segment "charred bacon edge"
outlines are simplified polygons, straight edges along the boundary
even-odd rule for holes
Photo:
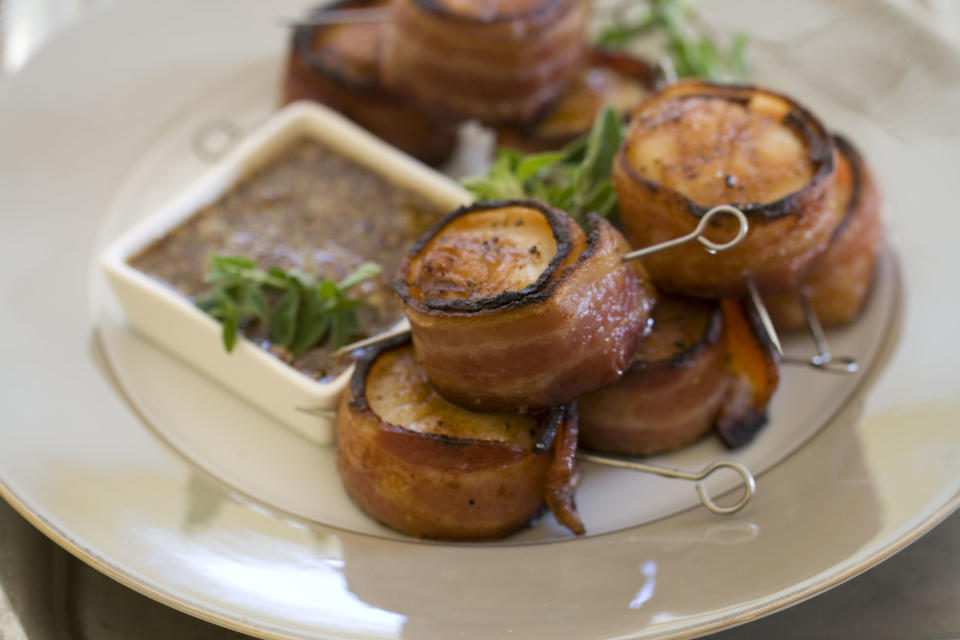
[[[317,54],[313,46],[315,35],[333,25],[303,25],[295,28],[293,38],[293,55],[299,56],[305,66],[312,71],[320,74],[335,83],[359,92],[379,92],[388,93],[379,78],[363,81],[348,77],[338,66],[330,64]],[[330,4],[317,7],[310,12],[308,20],[315,20],[321,17],[324,13],[362,6],[380,4],[382,0],[339,0]]]
[[[834,133],[833,138],[838,151],[842,155],[849,165],[851,174],[851,188],[849,197],[843,217],[831,237],[831,243],[837,239],[841,234],[860,207],[863,200],[863,191],[866,180],[866,166],[862,156],[856,147],[844,137]]]
[[[715,305],[710,314],[710,318],[702,334],[699,338],[684,349],[666,358],[651,361],[645,360],[635,360],[626,371],[650,371],[661,369],[683,368],[688,366],[709,346],[715,344],[723,334],[724,326],[723,315],[719,305]],[[652,330],[656,330],[655,324]]]
[[[485,25],[494,25],[517,20],[539,20],[548,18],[551,12],[557,10],[565,4],[577,4],[569,0],[545,0],[539,5],[525,12],[497,14],[493,19],[483,19],[456,12],[447,7],[437,0],[412,0],[412,3],[425,13],[434,15],[441,19],[458,21],[470,24]]]
[[[538,130],[542,126],[552,117],[563,99],[562,95],[555,103],[546,105],[530,123],[505,125],[498,130],[498,136],[503,135],[507,137],[507,146],[516,146],[522,149],[551,150],[560,148],[587,132],[589,127],[579,132],[556,136],[542,136]],[[588,51],[587,69],[603,67],[629,78],[637,80],[645,89],[653,91],[656,81],[656,70],[646,61],[638,57],[594,47]]]
[[[419,312],[427,314],[460,315],[488,311],[512,310],[547,300],[563,279],[556,277],[561,266],[568,259],[572,246],[570,231],[577,224],[564,213],[536,200],[509,200],[480,202],[460,207],[437,222],[413,245],[399,268],[394,289],[404,303]],[[556,252],[536,281],[518,291],[506,291],[491,297],[475,299],[444,300],[429,298],[420,301],[410,294],[406,278],[410,265],[432,240],[456,219],[476,212],[499,209],[508,207],[520,207],[534,209],[544,215],[552,231],[557,247]],[[600,231],[592,228],[588,238],[588,247],[581,257],[591,252]]]
[[[797,131],[806,139],[810,157],[816,168],[813,177],[802,188],[779,199],[768,203],[749,203],[737,206],[749,217],[767,222],[793,215],[803,215],[802,207],[809,194],[834,172],[833,141],[822,123],[813,114],[786,95],[751,85],[719,85],[695,81],[682,81],[644,100],[637,108],[638,112],[660,100],[684,100],[692,98],[724,99],[744,104],[748,102],[750,93],[767,94],[785,102],[791,109],[784,117],[783,124]],[[642,185],[651,193],[657,193],[662,190],[674,201],[674,209],[687,212],[698,220],[711,208],[699,205],[676,189],[640,175],[629,161],[627,151],[631,142],[629,134],[623,144],[616,160],[621,168],[633,181]],[[705,91],[698,92],[686,91],[698,85],[705,87]]]

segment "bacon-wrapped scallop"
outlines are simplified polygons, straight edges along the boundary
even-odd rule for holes
[[[594,48],[590,53],[588,65],[579,72],[567,92],[534,123],[525,125],[505,125],[497,128],[498,144],[527,152],[547,151],[559,149],[590,130],[597,115],[606,107],[612,107],[625,118],[653,88],[656,80],[656,71],[643,60],[629,55]]]
[[[747,214],[751,230],[737,247],[718,255],[709,255],[696,245],[686,245],[644,259],[655,285],[668,291],[707,297],[741,297],[747,293],[743,275],[748,273],[762,293],[787,291],[798,286],[814,258],[825,249],[842,214],[833,204],[836,159],[833,141],[817,118],[787,97],[756,87],[716,85],[700,81],[681,81],[644,101],[635,111],[622,148],[614,162],[612,178],[619,201],[624,232],[634,246],[653,245],[691,232],[707,209],[723,204],[735,204]],[[735,235],[737,222],[725,217],[710,235],[719,239]]]
[[[493,0],[481,2],[470,0],[393,0],[394,20],[385,52],[385,78],[388,85],[411,96],[421,107],[431,112],[464,119],[472,118],[491,123],[531,121],[566,90],[583,63],[586,47],[586,29],[590,3],[586,0]]]
[[[620,261],[628,247],[622,235],[601,217],[590,215],[588,235],[566,214],[534,200],[479,203],[458,209],[439,222],[416,243],[399,269],[396,286],[410,323],[417,353],[433,386],[446,398],[465,407],[486,410],[535,410],[562,404],[617,379],[628,366],[656,300],[641,266]]]
[[[548,506],[560,523],[579,534],[585,531],[573,504],[572,495],[578,475],[576,465],[577,414],[575,404],[533,416],[510,413],[476,413],[456,406],[437,395],[428,382],[407,337],[385,343],[359,360],[349,387],[342,398],[337,417],[337,467],[347,492],[366,513],[388,526],[411,536],[461,540],[481,540],[501,537],[527,525]],[[548,420],[557,431],[551,449],[539,455],[532,450],[536,436]]]
[[[438,164],[451,155],[457,142],[457,122],[440,119],[411,104],[401,93],[389,91],[382,83],[381,63],[384,41],[390,26],[387,22],[298,26],[293,33],[283,90],[283,104],[302,99],[315,101],[328,105],[388,142],[429,164]],[[389,7],[389,0],[346,0],[318,8],[311,13],[311,18],[320,18],[330,10]]]
[[[837,180],[835,187],[838,196],[836,205],[844,212],[842,221],[834,233],[827,250],[815,260],[813,266],[802,282],[798,291],[768,296],[764,300],[773,321],[782,330],[798,329],[806,326],[806,319],[797,294],[806,296],[821,323],[827,326],[848,323],[860,313],[867,299],[873,282],[876,262],[884,237],[879,190],[870,170],[860,154],[851,143],[838,136],[835,140],[838,148]]]
[[[744,326],[750,327],[740,306],[732,302],[725,308],[718,302],[671,296],[660,298],[654,311],[652,332],[638,346],[633,363],[621,379],[607,386],[582,396],[578,402],[580,410],[580,445],[589,450],[626,455],[651,455],[676,449],[692,443],[717,426],[725,443],[732,447],[746,444],[766,422],[766,407],[778,383],[776,356],[770,345],[752,330],[740,331]],[[730,322],[738,328],[733,334],[726,331],[727,317],[732,315]]]

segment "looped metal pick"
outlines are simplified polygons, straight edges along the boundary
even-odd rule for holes
[[[746,216],[740,209],[731,205],[720,205],[709,210],[703,215],[698,225],[691,233],[668,241],[631,252],[621,257],[624,262],[648,256],[695,240],[701,243],[707,252],[713,254],[719,253],[733,248],[741,242],[747,234],[749,226]],[[739,224],[738,231],[734,238],[724,243],[718,243],[711,240],[704,235],[714,218],[724,215],[731,215],[736,218]]]
[[[716,461],[696,473],[674,469],[649,465],[610,457],[578,452],[578,457],[584,460],[607,466],[626,469],[646,473],[650,473],[668,478],[697,481],[695,488],[703,506],[712,512],[721,515],[728,515],[738,512],[748,504],[756,493],[756,482],[750,471],[742,464],[729,461]],[[739,475],[743,483],[743,495],[735,504],[728,506],[718,505],[708,493],[702,481],[712,474],[721,469],[730,469]]]
[[[631,252],[622,256],[622,261],[628,261],[663,251],[696,240],[702,244],[707,252],[714,254],[728,250],[738,245],[747,234],[749,226],[745,214],[739,209],[730,205],[721,205],[708,210],[703,216],[695,230],[688,234],[662,243]],[[722,215],[732,215],[737,219],[739,224],[737,233],[734,238],[726,242],[718,243],[706,238],[704,234],[713,219]],[[396,326],[386,332],[344,346],[334,352],[335,356],[345,355],[358,349],[374,345],[410,331],[409,323],[405,319]]]
[[[817,369],[834,373],[851,374],[859,371],[859,362],[854,358],[843,356],[835,356],[831,352],[820,320],[806,294],[801,292],[797,297],[802,309],[809,329],[818,353],[808,359],[795,357],[784,358],[784,363],[807,365]]]

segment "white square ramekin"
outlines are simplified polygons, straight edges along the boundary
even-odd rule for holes
[[[277,112],[181,194],[113,242],[102,255],[101,264],[133,329],[213,378],[245,400],[316,443],[328,444],[333,441],[332,422],[316,410],[332,409],[349,378],[352,367],[327,384],[319,382],[289,366],[245,338],[239,339],[232,353],[226,353],[220,340],[221,324],[194,306],[190,300],[131,266],[127,260],[203,208],[219,199],[239,182],[279,156],[296,140],[306,136],[378,173],[397,186],[417,192],[446,212],[471,201],[473,197],[454,181],[383,142],[335,112],[312,103],[296,102]]]

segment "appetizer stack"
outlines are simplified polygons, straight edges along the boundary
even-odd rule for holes
[[[439,164],[454,151],[458,124],[473,119],[497,129],[502,141],[522,150],[556,149],[589,129],[595,115],[607,105],[626,115],[648,91],[654,81],[653,69],[636,58],[589,49],[586,30],[590,7],[588,0],[498,0],[486,3],[457,0],[346,0],[317,8],[307,21],[319,22],[332,11],[381,10],[388,20],[298,27],[293,35],[283,93],[283,103],[305,98],[327,104],[394,145],[429,164]]]
[[[590,53],[585,44],[586,0],[395,0],[349,1],[334,7],[382,7],[392,18],[382,23],[299,28],[294,39],[285,99],[307,97],[326,102],[417,157],[437,162],[450,150],[457,122],[473,117],[496,127],[509,142],[529,149],[557,147],[587,129],[600,108],[612,103],[631,113],[624,140],[611,166],[612,184],[619,206],[618,226],[592,213],[583,227],[564,212],[534,199],[481,202],[449,213],[413,245],[397,276],[395,285],[413,336],[386,342],[362,356],[337,418],[338,467],[350,496],[374,518],[406,534],[445,539],[489,539],[525,526],[546,507],[575,534],[585,531],[573,505],[576,446],[615,454],[648,455],[686,446],[713,429],[729,448],[746,445],[767,421],[766,408],[779,383],[778,350],[746,293],[760,294],[781,329],[801,327],[805,317],[797,300],[804,298],[827,325],[851,321],[866,302],[882,237],[878,196],[870,172],[851,144],[832,136],[812,113],[783,95],[762,88],[681,81],[643,98],[652,75],[621,71],[624,63]],[[710,208],[731,204],[749,219],[749,231],[737,248],[715,255],[692,243],[630,263],[622,259],[631,249],[657,245],[691,233]],[[736,235],[732,219],[722,219],[707,234],[719,241]]]

